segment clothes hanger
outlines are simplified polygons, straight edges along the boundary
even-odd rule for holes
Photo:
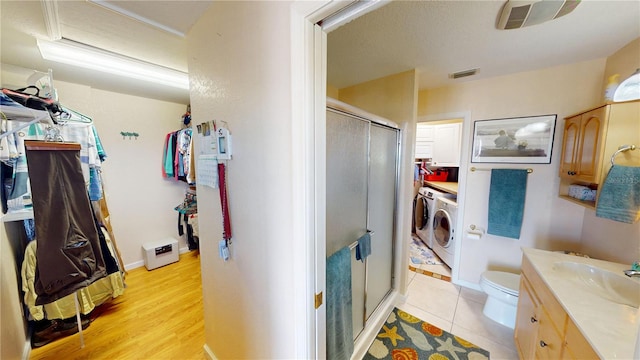
[[[62,111],[57,117],[57,122],[74,122],[87,123],[89,124],[93,122],[92,118],[89,117],[76,111],[60,105]]]

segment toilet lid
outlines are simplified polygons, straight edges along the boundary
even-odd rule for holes
[[[487,271],[483,273],[484,280],[489,283],[493,286],[511,295],[518,296],[519,290],[520,275],[506,272],[496,271]]]

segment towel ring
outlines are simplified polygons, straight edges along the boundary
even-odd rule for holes
[[[611,157],[611,165],[613,166],[615,163],[615,157],[620,153],[631,150],[635,150],[636,148],[637,147],[634,144],[630,145],[621,145],[616,152],[615,151]]]

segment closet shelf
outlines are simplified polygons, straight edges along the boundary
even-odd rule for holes
[[[26,209],[24,210],[16,211],[7,213],[2,215],[1,218],[2,222],[20,221],[21,220],[32,219],[34,218],[33,209]]]

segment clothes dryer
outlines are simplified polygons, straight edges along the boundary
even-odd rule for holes
[[[433,218],[433,250],[449,267],[453,268],[456,243],[455,229],[457,225],[458,207],[457,202],[453,199],[441,197],[436,200],[436,209]]]
[[[440,197],[446,197],[455,199],[455,195],[447,193],[428,187],[421,187],[414,199],[413,218],[414,230],[416,234],[430,249],[433,248],[433,241],[432,230],[433,216],[436,210],[436,199]]]

